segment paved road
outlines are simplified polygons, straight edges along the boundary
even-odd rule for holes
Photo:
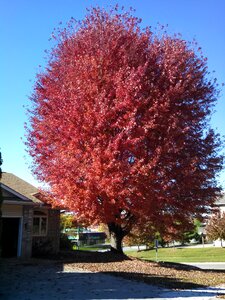
[[[145,299],[164,300],[168,299],[191,300],[203,300],[216,299],[217,294],[225,294],[225,288],[210,288],[186,290],[173,290],[165,289],[154,286],[100,273],[86,272],[77,268],[72,270],[70,264],[64,265],[48,263],[38,263],[34,264],[13,264],[1,265],[0,274],[0,299],[9,300],[86,300],[140,300]]]

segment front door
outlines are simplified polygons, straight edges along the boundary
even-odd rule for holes
[[[16,257],[18,252],[18,242],[19,230],[20,218],[4,218],[3,216],[2,221],[2,257]]]

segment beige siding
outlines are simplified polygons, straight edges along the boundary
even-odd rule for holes
[[[2,217],[22,217],[23,215],[23,207],[20,205],[16,205],[4,204],[3,202],[2,207]]]

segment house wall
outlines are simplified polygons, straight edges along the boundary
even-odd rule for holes
[[[47,214],[47,236],[33,236],[33,215],[34,209],[33,205],[27,205],[5,204],[3,202],[2,209],[2,217],[13,218],[20,218],[20,223],[18,235],[18,248],[17,255],[23,258],[28,258],[33,255],[42,254],[54,254],[58,253],[59,249],[60,237],[60,210],[47,209],[45,210]]]
[[[223,239],[222,242],[218,239],[217,241],[216,239],[213,243],[215,247],[222,247],[220,246],[224,247],[225,246],[225,242]],[[218,208],[221,213],[225,213],[225,205],[219,205]]]
[[[59,249],[60,235],[60,211],[58,210],[49,209],[47,212],[48,217],[47,234],[46,236],[33,236],[32,248],[32,252],[34,256],[39,255],[51,254],[55,254],[58,253]]]
[[[48,237],[51,239],[52,243],[52,247],[53,253],[58,253],[60,244],[60,211],[58,210],[51,210],[53,209],[49,210],[49,214],[48,231]]]
[[[22,243],[21,247],[22,249],[21,253],[21,257],[26,258],[27,258],[31,257],[32,251],[32,239],[33,221],[33,207],[31,206],[23,206],[23,216],[22,235]]]
[[[3,202],[2,207],[2,217],[5,218],[20,218],[20,224],[18,232],[18,248],[17,255],[23,258],[28,258],[31,256],[32,246],[32,239],[33,217],[33,206],[29,205],[25,205],[5,204]]]

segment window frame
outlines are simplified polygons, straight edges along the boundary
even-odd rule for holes
[[[42,237],[47,236],[48,230],[48,211],[34,210],[33,215],[33,225],[32,236],[37,237]],[[38,232],[34,232],[34,220],[37,219],[38,219]],[[42,221],[43,219],[46,221],[44,221],[46,225],[45,226],[45,232],[42,232]]]

